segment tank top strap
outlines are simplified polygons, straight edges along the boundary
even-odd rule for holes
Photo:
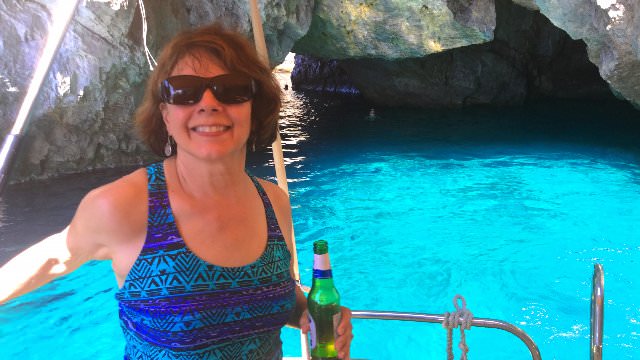
[[[281,230],[278,224],[276,216],[270,200],[265,190],[256,177],[247,172],[254,184],[262,200],[266,215],[267,219],[268,235],[270,239],[277,239],[277,241],[284,241],[283,235]]]
[[[174,222],[173,214],[171,210],[168,194],[163,162],[161,161],[147,166],[148,188],[148,205],[147,234],[166,234]],[[146,243],[154,242],[154,237],[147,236]]]

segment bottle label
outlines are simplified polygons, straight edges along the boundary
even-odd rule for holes
[[[314,349],[318,346],[316,325],[312,317],[309,313],[308,316],[310,327],[309,335],[310,341],[310,349]],[[338,334],[337,330],[342,318],[342,312],[340,311],[332,316],[333,330],[334,340],[338,338]]]
[[[325,279],[332,278],[332,270],[326,270],[314,269],[313,272],[313,278],[320,279]]]
[[[313,321],[313,317],[309,314],[308,313],[308,317],[310,325],[310,345],[311,349],[313,349],[317,347],[316,334],[317,334],[316,329],[315,322]]]

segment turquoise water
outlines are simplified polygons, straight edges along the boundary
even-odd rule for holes
[[[375,108],[375,117],[369,117],[370,107],[360,102],[308,97],[289,92],[284,116],[283,136],[302,282],[311,283],[312,241],[322,238],[329,241],[335,279],[345,305],[357,309],[442,313],[454,310],[451,299],[461,293],[476,317],[499,319],[513,323],[527,332],[538,343],[543,359],[567,359],[588,358],[591,279],[594,263],[602,263],[605,271],[605,297],[604,354],[607,359],[631,359],[640,356],[640,303],[638,296],[640,242],[640,112],[618,103],[573,102],[536,104],[504,109],[479,108],[448,111]],[[121,359],[123,343],[117,320],[114,279],[108,263],[94,262],[38,291],[0,308],[0,358],[53,359]],[[1,262],[43,234],[61,228],[70,217],[75,203],[90,187],[118,176],[120,172],[101,172],[33,185],[14,186],[0,203]],[[446,332],[439,325],[354,319],[353,357],[375,359],[445,359]],[[501,330],[474,328],[466,332],[470,359],[530,359],[526,345]],[[268,154],[252,154],[249,167],[257,176],[273,177],[273,167],[260,165],[269,161]],[[283,335],[287,357],[300,354],[298,332],[285,328]]]

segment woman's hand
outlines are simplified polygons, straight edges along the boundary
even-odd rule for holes
[[[336,351],[338,352],[338,358],[345,360],[350,359],[350,346],[353,338],[351,318],[352,318],[351,310],[345,307],[341,307],[341,320],[337,330],[338,337],[335,342]],[[305,310],[300,318],[300,327],[302,332],[306,334],[310,329],[308,314],[308,310]]]

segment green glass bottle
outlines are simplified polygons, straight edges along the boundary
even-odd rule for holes
[[[330,360],[337,359],[337,352],[335,348],[335,339],[337,336],[337,328],[341,319],[340,296],[334,285],[328,251],[328,243],[323,240],[319,240],[313,243],[314,249],[314,261],[312,287],[307,298],[309,317],[311,328],[310,334],[311,350],[311,356],[313,360]]]

